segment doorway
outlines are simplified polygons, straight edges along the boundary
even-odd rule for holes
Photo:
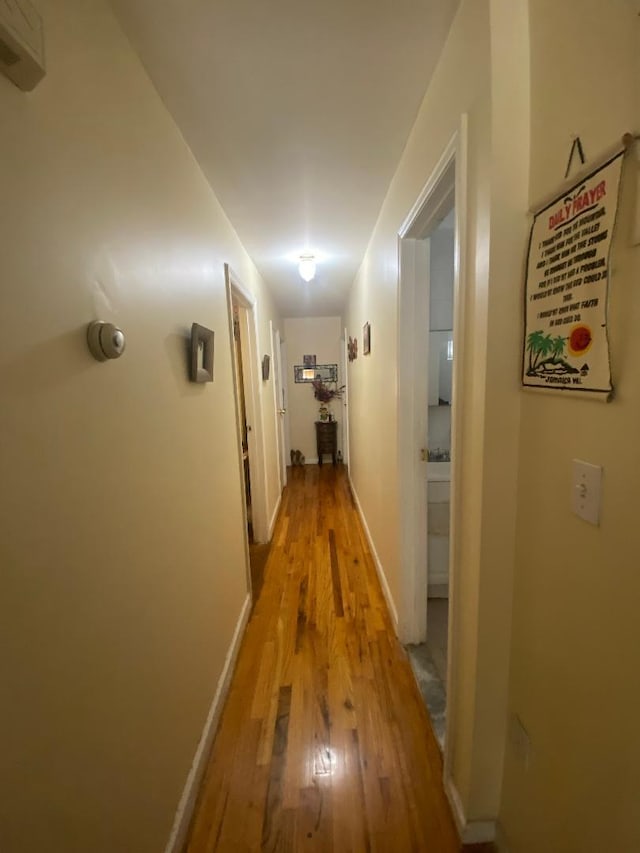
[[[282,491],[287,484],[288,475],[287,471],[288,445],[286,434],[288,425],[286,420],[287,410],[287,388],[284,380],[285,372],[283,364],[283,348],[284,344],[281,339],[280,332],[276,328],[272,335],[272,346],[274,365],[274,389],[275,397],[276,429],[278,438],[280,485]]]
[[[428,312],[421,318],[428,333],[425,395],[420,371],[416,369],[416,396],[426,408],[426,470],[427,512],[425,520],[427,539],[426,571],[427,591],[425,640],[407,647],[411,663],[431,718],[434,731],[440,746],[444,750],[446,727],[446,695],[448,636],[451,431],[451,413],[454,402],[452,382],[454,323],[453,313],[455,218],[455,209],[444,206],[439,220],[424,239],[428,244],[422,256],[428,258],[428,270],[420,263],[416,270],[417,286],[428,288]]]
[[[463,292],[464,224],[466,173],[466,121],[463,117],[459,131],[453,137],[424,189],[399,230],[400,281],[398,351],[398,459],[401,501],[402,594],[399,617],[399,635],[410,653],[418,681],[428,706],[434,729],[443,750],[445,775],[449,774],[451,757],[448,748],[451,724],[447,710],[455,695],[456,578],[458,570],[455,530],[459,524],[460,462],[455,456],[462,429],[462,346],[464,339]]]
[[[252,579],[250,552],[256,552],[268,539],[267,531],[262,413],[260,393],[261,373],[258,354],[258,337],[256,321],[255,298],[242,284],[226,263],[225,276],[230,329],[232,362],[233,368],[240,476],[244,487],[243,502],[243,512],[246,528],[246,554],[247,588],[251,590],[254,603],[259,593],[262,577],[259,570]],[[253,561],[259,568],[264,562],[260,551],[258,561]]]
[[[345,466],[349,467],[350,461],[349,433],[349,374],[348,367],[349,361],[348,346],[349,338],[346,326],[341,343],[341,374],[343,385],[343,391],[341,399],[342,407],[342,445],[343,461]]]
[[[235,352],[235,357],[234,361],[236,385],[238,394],[239,419],[245,503],[247,534],[250,547],[254,542],[251,490],[251,476],[249,458],[248,434],[251,427],[247,421],[247,409],[246,404],[241,333],[240,308],[235,298],[232,296],[233,322],[233,336]]]

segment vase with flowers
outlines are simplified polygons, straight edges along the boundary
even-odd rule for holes
[[[326,383],[319,378],[312,381],[314,392],[314,396],[321,404],[319,408],[319,419],[322,421],[333,421],[333,415],[331,411],[330,405],[333,400],[342,396],[345,386],[337,386],[337,382]]]

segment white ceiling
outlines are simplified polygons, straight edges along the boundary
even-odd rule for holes
[[[362,259],[373,226],[460,0],[201,0],[111,0],[117,15],[251,257],[273,292],[282,316],[340,315],[348,291]],[[314,250],[320,257],[316,278],[308,285],[299,278],[295,258],[305,249]]]

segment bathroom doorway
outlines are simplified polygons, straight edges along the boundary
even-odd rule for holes
[[[455,263],[455,208],[451,207],[427,238],[429,242],[428,378],[427,389],[427,550],[427,610],[425,642],[409,647],[410,658],[431,717],[436,738],[443,750],[446,731],[446,701],[449,605],[450,493],[451,447],[451,414],[453,402],[453,385],[454,333],[453,300]]]
[[[244,287],[229,265],[224,264],[231,347],[231,359],[234,381],[234,398],[237,428],[240,478],[244,486],[242,508],[246,526],[245,549],[247,577],[247,590],[252,592],[254,602],[259,591],[260,580],[251,577],[249,546],[261,545],[268,542],[263,432],[260,387],[262,381],[258,351],[258,336],[254,295]]]
[[[416,286],[423,290],[421,323],[427,332],[427,344],[415,365],[415,398],[418,405],[424,407],[423,417],[426,458],[426,512],[422,523],[426,532],[426,550],[424,572],[426,583],[426,600],[423,598],[425,634],[406,646],[409,658],[432,722],[434,733],[442,751],[445,745],[449,608],[450,491],[451,451],[451,416],[453,401],[454,318],[453,307],[455,264],[455,213],[453,197],[448,197],[442,204],[426,235],[417,239],[424,243],[416,270]]]
[[[241,444],[247,531],[248,540],[250,547],[254,542],[254,536],[251,491],[251,468],[249,460],[249,448],[248,435],[251,428],[247,420],[247,411],[243,360],[240,309],[238,302],[234,298],[232,302],[233,310],[233,332],[235,352],[234,364],[236,385],[238,393],[238,400],[240,420]]]
[[[451,756],[447,747],[452,722],[446,713],[456,695],[455,662],[457,549],[455,531],[460,528],[461,467],[455,455],[462,431],[461,403],[464,395],[461,351],[464,340],[463,291],[464,225],[466,174],[466,120],[463,116],[459,132],[455,135],[399,231],[400,277],[399,321],[399,363],[398,454],[402,501],[402,594],[399,625],[399,634],[408,652],[437,737],[444,754],[445,779],[450,769]]]

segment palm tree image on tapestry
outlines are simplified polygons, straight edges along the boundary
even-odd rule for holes
[[[542,329],[529,334],[527,341],[527,350],[529,354],[529,360],[527,376],[538,377],[552,375],[575,374],[582,371],[570,365],[564,358],[567,338],[560,336],[543,335]],[[585,365],[587,372],[589,365]]]

